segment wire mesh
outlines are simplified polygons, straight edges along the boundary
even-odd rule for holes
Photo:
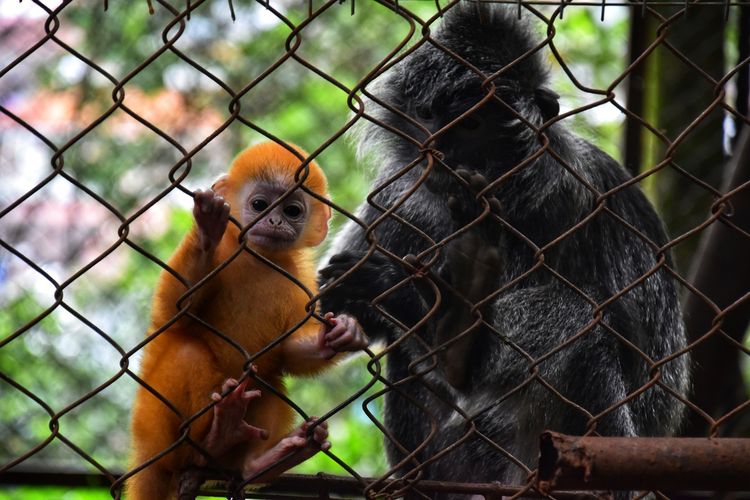
[[[471,6],[501,8],[530,24],[535,40],[497,68],[441,35],[441,27],[463,2],[212,1],[117,3],[24,0],[0,7],[0,168],[7,185],[0,188],[0,294],[3,304],[0,358],[2,387],[0,475],[6,483],[56,483],[43,473],[63,469],[89,472],[118,499],[128,478],[182,447],[215,460],[188,430],[215,406],[208,397],[201,411],[187,416],[139,376],[140,356],[153,340],[185,320],[232,347],[243,359],[237,377],[250,377],[268,398],[273,393],[305,421],[311,414],[331,423],[332,450],[324,451],[326,471],[345,476],[286,476],[267,489],[246,493],[252,498],[311,497],[461,498],[535,495],[536,450],[524,438],[548,428],[585,435],[745,436],[750,426],[748,390],[748,164],[748,2],[597,2],[517,1],[465,2]],[[321,263],[324,285],[319,292],[246,244],[204,280],[194,284],[166,264],[175,244],[192,227],[191,200],[248,142],[295,142],[310,151],[299,167],[317,161],[329,176],[335,234]],[[304,319],[257,352],[248,352],[236,339],[190,308],[191,297],[235,259],[257,259],[309,296]],[[358,318],[374,342],[364,355],[314,380],[290,381],[290,394],[251,370],[307,320],[320,322],[326,305],[338,304]],[[144,464],[128,464],[129,432],[123,422],[137,387],[145,387],[180,419],[179,437]],[[435,95],[433,109],[407,108],[382,88],[429,50],[446,65],[409,84],[415,103],[427,89],[457,85],[453,95]],[[174,275],[185,287],[174,317],[145,334],[153,284],[160,272]],[[548,165],[582,203],[573,218],[557,219],[551,185],[539,182],[516,192],[540,165]],[[586,169],[587,162],[617,172],[620,167],[558,131],[564,126],[621,160],[630,175],[606,183]],[[551,66],[554,92],[522,86],[534,56]],[[643,190],[665,223],[669,235],[662,240],[643,206],[630,205],[633,191]],[[524,144],[508,151],[489,143],[472,146],[488,110],[497,144]],[[212,469],[206,477],[229,481],[203,493],[228,495],[237,478]],[[369,153],[356,158],[346,137],[355,136]],[[484,164],[502,164],[502,170],[476,179]],[[419,205],[426,191],[437,192],[438,206]],[[468,90],[449,79],[465,73],[475,86]],[[517,330],[538,331],[538,341],[517,336]],[[454,102],[460,110],[435,118]],[[354,166],[370,162],[379,175]],[[521,101],[542,110],[531,115]],[[497,362],[512,359],[513,370]]]

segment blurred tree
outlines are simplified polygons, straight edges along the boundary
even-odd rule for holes
[[[672,238],[681,236],[695,228],[704,220],[715,197],[714,193],[721,184],[724,160],[723,143],[723,111],[716,84],[726,72],[726,60],[724,56],[725,26],[723,10],[698,5],[688,10],[689,14],[676,15],[681,9],[660,7],[659,12],[670,21],[661,23],[652,22],[652,27],[666,34],[665,41],[660,44],[656,56],[653,83],[655,89],[653,107],[658,128],[669,142],[664,144],[657,139],[656,157],[646,166],[651,169],[669,157],[669,161],[659,173],[656,185],[658,206]],[[697,247],[698,237],[692,236],[674,248],[678,269],[687,272]],[[701,185],[696,179],[708,185]]]

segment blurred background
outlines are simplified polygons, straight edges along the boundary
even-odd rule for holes
[[[190,190],[207,187],[245,146],[273,137],[291,141],[314,155],[328,176],[333,203],[350,212],[366,198],[371,171],[357,161],[346,133],[352,118],[348,95],[404,42],[407,47],[421,38],[421,26],[411,32],[409,22],[378,2],[275,0],[268,2],[213,0],[194,2],[189,20],[180,25],[174,15],[187,7],[185,1],[149,2],[0,0],[0,275],[0,465],[28,456],[18,467],[28,470],[98,471],[74,449],[78,448],[111,473],[126,470],[129,411],[136,384],[128,375],[117,378],[123,355],[141,341],[147,326],[152,291],[161,267],[140,250],[165,261],[192,223]],[[643,122],[675,139],[706,109],[706,115],[680,146],[680,165],[714,187],[720,184],[723,164],[737,130],[734,117],[719,105],[709,108],[718,95],[713,84],[689,67],[693,84],[685,85],[685,63],[666,52],[653,51],[640,66],[636,152],[625,147],[628,99],[627,68],[632,64],[633,12],[638,9],[571,5],[554,21],[553,51],[546,48],[554,90],[561,95],[561,113],[576,111],[564,121],[636,173],[651,173],[640,184],[662,211],[673,238],[687,232],[709,213],[711,190],[681,185],[685,177],[659,168],[668,145]],[[361,409],[362,398],[330,418],[332,451],[363,477],[387,471],[380,433]],[[726,75],[738,60],[737,10],[692,12],[689,35],[700,40],[690,57],[709,74]],[[290,397],[310,414],[322,415],[370,381],[365,357],[357,357],[316,378],[289,380]],[[31,486],[0,489],[0,498],[109,498],[107,489],[66,491]],[[434,23],[440,1],[400,0],[398,4],[425,22]],[[296,471],[345,473],[336,463],[320,453]],[[695,234],[676,247],[680,269],[687,274],[699,236]],[[60,436],[31,454],[50,437],[51,414],[59,417]],[[641,52],[657,35],[656,26],[643,27]],[[736,87],[731,79],[718,101],[736,100]],[[297,60],[286,55],[298,28]],[[233,119],[233,95],[240,94],[238,119]],[[383,399],[377,399],[368,408],[379,417]],[[332,234],[347,218],[336,212]],[[538,7],[546,15],[554,15],[556,6]],[[547,35],[547,25],[538,21],[539,36]],[[170,178],[181,178],[182,189],[173,188]],[[135,355],[128,366],[136,372],[139,358]]]

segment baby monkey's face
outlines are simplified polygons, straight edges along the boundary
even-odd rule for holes
[[[279,182],[264,180],[257,180],[249,185],[243,200],[241,212],[243,226],[251,225],[246,234],[246,240],[254,246],[262,249],[274,251],[290,249],[299,241],[309,217],[309,210],[310,204],[306,194],[300,188],[288,193],[290,186]],[[268,212],[264,214],[271,205],[275,205]]]

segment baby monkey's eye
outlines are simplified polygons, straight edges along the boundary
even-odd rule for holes
[[[267,202],[265,200],[261,199],[257,199],[253,200],[251,205],[254,210],[259,212],[264,210],[269,206]]]
[[[288,216],[294,218],[296,218],[300,216],[302,212],[302,208],[295,204],[291,204],[293,205],[289,205],[284,208],[284,213]]]

